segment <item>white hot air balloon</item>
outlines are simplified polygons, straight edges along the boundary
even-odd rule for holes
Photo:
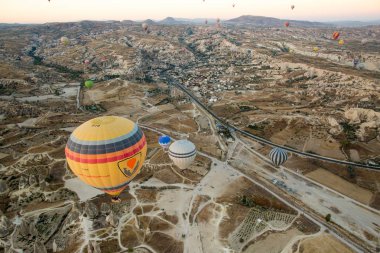
[[[173,163],[177,166],[182,170],[186,169],[187,168],[191,165],[194,160],[196,156],[196,149],[195,145],[191,142],[187,140],[178,140],[171,144],[169,148],[169,156]]]
[[[270,151],[269,156],[275,166],[278,167],[280,166],[287,161],[288,157],[288,156],[287,152],[283,149],[276,147]]]

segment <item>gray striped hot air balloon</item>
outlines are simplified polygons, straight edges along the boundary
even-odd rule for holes
[[[177,166],[182,170],[186,169],[187,168],[191,165],[194,160],[196,156],[196,150],[195,145],[191,142],[187,140],[178,140],[171,144],[169,148],[169,156],[173,163]]]
[[[269,156],[271,160],[276,167],[278,167],[287,161],[288,157],[288,156],[287,152],[283,149],[276,147],[270,151]]]

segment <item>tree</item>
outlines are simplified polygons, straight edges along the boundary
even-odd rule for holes
[[[327,214],[325,218],[326,221],[329,222],[331,221],[331,214]]]
[[[347,169],[348,171],[349,177],[353,179],[353,177],[354,179],[356,175],[355,171],[355,168],[353,166],[349,165]]]

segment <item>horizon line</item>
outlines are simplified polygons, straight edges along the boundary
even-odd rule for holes
[[[140,19],[136,20],[130,19],[117,20],[115,19],[85,19],[81,20],[63,21],[40,22],[28,22],[24,23],[12,22],[0,22],[0,24],[21,25],[40,25],[52,23],[72,23],[88,21],[95,22],[107,22],[111,21],[118,22],[127,21],[139,22],[143,22],[149,20],[153,20],[151,21],[158,22],[164,20],[168,18],[173,18],[174,20],[183,19],[191,21],[192,20],[206,20],[204,19],[211,20],[218,19],[214,17],[212,18],[203,17],[197,18],[187,18],[167,16],[167,17],[160,19],[150,19],[152,18]],[[329,24],[327,23],[344,22],[358,22],[363,23],[380,22],[380,19],[367,20],[365,21],[356,19],[351,20],[347,19],[341,19],[325,21],[308,20],[302,19],[285,19],[273,17],[257,15],[242,15],[234,18],[224,19],[219,19],[222,21],[227,21],[233,19],[234,19],[245,16],[261,17],[268,18],[275,18],[281,20],[300,21],[313,22],[324,23]]]

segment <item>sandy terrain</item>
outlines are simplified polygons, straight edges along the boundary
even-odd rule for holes
[[[303,234],[298,230],[293,228],[283,232],[275,232],[265,236],[260,237],[254,244],[249,246],[241,252],[246,253],[260,253],[277,252],[281,252],[281,251],[289,242],[292,238]],[[277,243],[272,243],[275,242]]]
[[[307,177],[312,179],[337,191],[364,204],[369,205],[373,197],[373,193],[368,190],[364,189],[341,178],[330,172],[323,169],[318,169],[306,174]]]
[[[298,249],[299,250],[294,253],[349,253],[353,253],[353,251],[348,248],[344,245],[343,245],[333,237],[332,236],[327,234],[323,234],[314,238],[309,238],[301,241],[301,242]]]

